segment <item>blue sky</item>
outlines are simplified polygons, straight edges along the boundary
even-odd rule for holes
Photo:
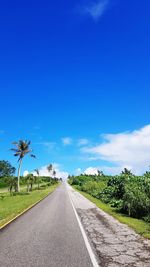
[[[0,135],[0,158],[10,160],[12,164],[16,165],[16,160],[9,150],[12,141],[20,139],[30,139],[37,159],[26,158],[23,167],[23,171],[27,170],[31,171],[36,167],[42,168],[52,161],[60,173],[62,171],[72,173],[83,171],[88,168],[101,168],[108,173],[118,172],[123,166],[128,166],[139,173],[144,171],[150,165],[149,138],[150,111],[149,107],[150,91],[150,18],[149,14],[150,4],[148,0],[138,1],[105,0],[99,1],[92,0],[66,1],[13,1],[5,1],[1,2],[0,17],[0,83],[1,99],[0,110],[1,114]],[[110,138],[105,134],[114,134]],[[71,141],[66,144],[65,139]],[[105,143],[108,147],[102,147]],[[123,157],[125,153],[127,157]]]

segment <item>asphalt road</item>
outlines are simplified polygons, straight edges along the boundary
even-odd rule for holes
[[[39,204],[1,231],[0,236],[0,266],[3,267],[93,267],[88,253],[76,218],[67,191],[66,187],[63,183],[59,188]]]

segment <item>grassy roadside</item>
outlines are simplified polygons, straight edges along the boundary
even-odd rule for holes
[[[0,188],[0,195],[1,193],[5,193],[9,192],[8,187],[2,187],[4,188]],[[22,191],[26,191],[27,187],[27,185],[20,185],[20,190]],[[33,184],[33,189],[37,189],[38,187],[38,185],[37,184]],[[46,183],[40,183],[40,187],[42,185],[46,185]]]
[[[56,184],[41,190],[35,190],[29,194],[26,194],[14,196],[10,196],[10,194],[8,193],[2,194],[4,195],[4,199],[0,199],[0,227],[1,227],[6,223],[28,208],[28,207],[32,205],[38,201],[43,199],[44,198],[50,193],[54,191],[59,184]]]
[[[133,229],[139,234],[146,238],[150,239],[150,223],[145,222],[142,220],[132,218],[124,215],[124,214],[119,213],[115,210],[116,209],[109,206],[109,205],[104,203],[100,200],[93,197],[87,193],[77,190],[74,185],[73,188],[79,192],[88,199],[92,202],[99,208],[103,210],[105,212],[117,219],[118,221],[127,225]]]

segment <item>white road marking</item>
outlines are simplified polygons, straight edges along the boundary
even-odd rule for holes
[[[84,229],[82,225],[78,215],[75,208],[72,200],[71,197],[69,190],[67,190],[71,204],[73,208],[75,215],[79,225],[83,238],[88,252],[93,265],[93,267],[100,267],[100,266],[97,262],[96,258],[93,252],[87,237]],[[67,184],[66,186],[68,186]]]

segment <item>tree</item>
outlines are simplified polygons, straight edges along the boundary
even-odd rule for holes
[[[10,195],[12,195],[13,189],[14,188],[15,193],[17,190],[17,178],[12,176],[10,176],[5,178],[5,182],[7,183],[9,189]]]
[[[36,180],[36,181],[38,184],[38,190],[40,187],[40,180],[39,176],[40,174],[38,169],[33,170],[35,171],[37,175]]]
[[[50,163],[47,167],[48,172],[49,172],[50,174],[53,169],[52,163],[51,165]]]
[[[103,171],[97,170],[98,176],[104,176],[104,175]]]
[[[121,172],[121,174],[131,176],[129,175],[133,175],[130,169],[129,171],[127,168],[123,168],[125,169]]]
[[[53,175],[54,179],[56,175],[56,171],[54,170],[53,170]]]
[[[150,167],[149,165],[149,170],[144,173],[144,176],[149,177],[150,177]]]
[[[14,167],[7,161],[4,160],[0,161],[0,177],[8,177],[14,175],[15,171],[16,171],[15,167]]]
[[[35,181],[34,175],[33,174],[29,174],[26,176],[27,186],[27,192],[32,191],[34,181]]]
[[[49,164],[47,167],[47,169],[51,176],[51,170],[52,172],[53,168],[52,164]],[[51,179],[50,177],[50,181],[51,183]]]
[[[31,142],[26,140],[27,141],[21,140],[17,141],[19,142],[13,142],[13,145],[17,146],[16,147],[11,149],[14,153],[15,151],[14,155],[15,157],[19,157],[18,162],[19,162],[18,171],[17,189],[18,192],[20,192],[20,175],[23,158],[26,157],[24,156],[28,154],[32,157],[35,158],[35,155],[31,154],[32,150],[30,147]]]

